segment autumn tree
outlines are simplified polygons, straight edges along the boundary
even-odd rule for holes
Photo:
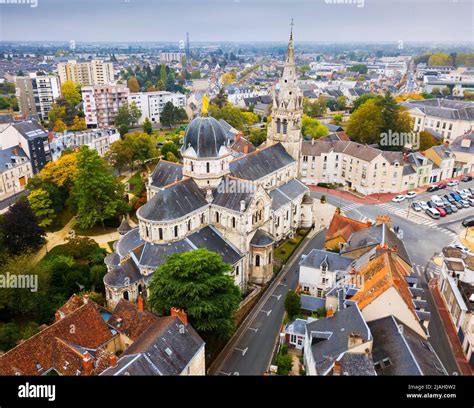
[[[47,228],[54,222],[55,212],[53,207],[53,203],[47,191],[41,188],[40,189],[36,189],[30,192],[28,196],[28,200],[31,208],[38,221],[38,225],[43,228]]]
[[[78,105],[82,101],[81,90],[80,86],[72,81],[65,81],[61,86],[61,94],[68,105],[74,106]]]
[[[140,91],[140,85],[136,77],[134,76],[133,76],[129,78],[127,82],[127,85],[130,91],[130,93],[136,93]]]
[[[326,126],[325,126],[318,120],[307,115],[303,115],[302,122],[302,130],[303,136],[308,136],[316,139],[324,136],[328,135],[329,132]]]

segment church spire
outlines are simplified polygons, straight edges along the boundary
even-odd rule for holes
[[[290,36],[288,46],[288,50],[286,63],[292,65],[296,64],[295,63],[294,54],[294,47],[293,34],[293,30],[294,22],[292,17],[290,25]]]

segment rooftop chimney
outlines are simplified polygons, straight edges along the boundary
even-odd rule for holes
[[[249,148],[248,144],[246,144],[248,143],[244,144],[243,151],[244,149],[244,154],[248,154]]]
[[[334,314],[334,312],[332,306],[331,306],[327,309],[326,313],[326,317],[329,318],[333,316]]]
[[[340,376],[341,374],[341,362],[337,360],[334,363],[333,372],[333,376]]]
[[[93,364],[92,359],[89,353],[90,352],[86,352],[83,357],[83,375],[86,376],[91,376],[93,373]]]
[[[171,316],[175,316],[179,318],[183,324],[187,325],[188,324],[187,315],[183,310],[178,308],[172,307],[171,310]]]
[[[111,367],[113,367],[117,366],[118,362],[118,358],[115,354],[111,354],[109,358],[109,363]]]
[[[139,311],[144,312],[145,308],[145,302],[144,298],[141,293],[138,295],[137,302]]]
[[[351,332],[348,339],[348,349],[351,349],[360,345],[363,344],[363,340],[361,335],[360,334],[360,333],[355,332]]]

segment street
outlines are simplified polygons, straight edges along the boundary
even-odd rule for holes
[[[304,241],[282,273],[281,278],[272,283],[270,287],[242,325],[242,333],[238,335],[232,350],[224,359],[210,374],[225,375],[263,375],[269,367],[277,337],[280,331],[284,313],[284,303],[287,292],[291,289],[295,289],[298,281],[298,265],[302,254],[307,254],[312,248],[322,248],[324,244],[325,230],[322,230],[311,238]]]

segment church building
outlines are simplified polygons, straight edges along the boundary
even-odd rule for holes
[[[182,163],[173,163],[161,160],[149,178],[147,184],[147,203],[137,210],[138,227],[126,232],[116,244],[114,253],[106,257],[108,272],[104,278],[107,303],[111,308],[122,299],[136,301],[140,293],[146,294],[146,289],[154,272],[170,254],[204,248],[221,255],[224,261],[233,266],[232,277],[243,293],[247,291],[249,284],[260,285],[267,283],[273,276],[273,253],[275,244],[291,236],[300,228],[310,228],[313,223],[313,204],[308,187],[298,179],[302,140],[301,127],[303,95],[297,84],[293,37],[291,32],[284,71],[273,97],[272,121],[268,127],[268,139],[263,147],[249,149],[238,135],[228,131],[229,124],[204,114],[193,119],[187,127],[181,151]]]

